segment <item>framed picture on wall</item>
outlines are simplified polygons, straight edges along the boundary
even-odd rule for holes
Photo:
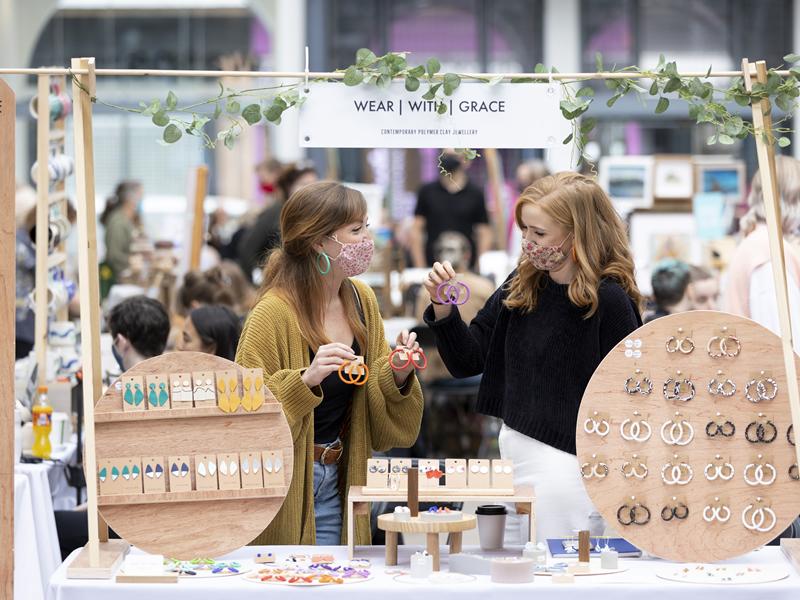
[[[723,162],[713,163],[700,162],[695,164],[695,184],[697,193],[706,193],[717,192],[736,203],[743,202],[746,188],[744,162],[739,160],[731,160]]]
[[[599,182],[612,200],[616,209],[621,215],[625,216],[637,208],[650,208],[653,204],[653,170],[654,160],[652,156],[612,156],[601,158],[599,165]]]
[[[658,155],[655,157],[653,195],[656,200],[691,200],[694,192],[694,169],[691,155]]]

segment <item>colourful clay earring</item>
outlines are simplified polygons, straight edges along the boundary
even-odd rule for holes
[[[252,381],[250,377],[245,377],[243,380],[243,385],[244,391],[241,403],[246,412],[252,411],[252,406],[253,402],[252,397],[252,391],[251,389]]]
[[[137,407],[143,402],[144,398],[144,394],[140,385],[137,383],[133,385],[135,390],[134,399],[134,403]]]
[[[180,472],[181,477],[185,477],[189,472],[189,468],[187,464],[183,463],[181,466],[181,474]]]
[[[133,394],[131,388],[131,383],[126,383],[125,386],[124,401],[129,405],[133,405],[134,402],[133,398]]]
[[[156,387],[155,383],[149,383],[149,389],[148,400],[150,405],[154,407],[158,405],[158,398],[156,390]]]
[[[164,406],[168,401],[169,397],[168,393],[166,389],[166,385],[164,382],[160,382],[159,387],[160,388],[159,395],[159,406]]]
[[[154,476],[152,465],[148,464],[145,469],[145,474],[148,478],[152,479]]]
[[[170,471],[172,477],[178,477],[180,473],[179,470],[177,463],[173,463],[173,464]]]
[[[157,464],[155,470],[155,475],[157,479],[161,477],[163,474],[163,467],[159,464]]]
[[[130,472],[127,466],[128,465],[124,466],[122,472],[122,476],[125,480],[129,480],[130,478]]]
[[[107,469],[108,468],[104,467],[99,471],[99,479],[101,483],[106,481],[107,475]]]
[[[119,477],[120,473],[118,468],[115,465],[111,470],[111,475],[112,481],[116,481]]]
[[[256,411],[263,405],[264,401],[263,395],[261,392],[263,385],[263,377],[257,376],[254,383],[254,394],[252,402],[252,411]]]
[[[131,471],[132,477],[133,480],[137,479],[140,474],[140,468],[138,465],[134,465]]]
[[[239,396],[237,385],[237,378],[232,378],[229,382],[229,398],[230,412],[236,412],[241,404],[241,400]]]
[[[226,393],[226,387],[224,379],[221,378],[217,380],[218,402],[218,406],[222,411],[227,413],[231,412],[228,395]]]
[[[318,271],[321,275],[325,275],[329,273],[331,269],[331,264],[330,257],[323,251],[319,251],[316,260],[315,265]],[[322,266],[324,260],[324,267]]]

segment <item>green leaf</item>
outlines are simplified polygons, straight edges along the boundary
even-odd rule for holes
[[[716,144],[717,140],[717,136],[716,135],[712,135],[708,137],[706,141],[708,145],[712,145]]]
[[[547,69],[544,64],[540,63],[536,63],[534,70],[534,73],[548,73]]]
[[[428,100],[434,100],[436,96],[436,93],[442,85],[441,83],[437,83],[430,86],[428,90],[422,97],[423,99]]]
[[[181,138],[182,134],[181,130],[174,124],[169,124],[164,130],[163,135],[163,139],[166,143],[171,144],[177,142]]]
[[[461,77],[454,73],[446,73],[443,78],[443,89],[445,94],[449,96],[458,88],[461,82]]]
[[[622,84],[621,80],[613,79],[606,79],[605,84],[608,89],[615,90],[619,88]]]
[[[447,110],[447,106],[444,102],[440,102],[437,107],[437,113],[441,115],[446,114]]]
[[[408,76],[419,78],[421,77],[426,73],[424,65],[419,65],[409,70],[408,71]]]
[[[265,118],[269,121],[273,123],[279,123],[282,113],[284,109],[279,106],[273,103],[270,107],[268,107],[264,113]]]
[[[610,97],[606,103],[609,108],[613,107],[614,104],[621,98],[623,94],[616,93],[611,97]]]
[[[420,86],[420,80],[415,77],[407,76],[405,80],[405,89],[410,92],[414,92],[418,90]]]
[[[601,53],[599,51],[595,53],[595,63],[596,71],[601,73],[604,69],[603,61],[603,57]]]
[[[709,67],[706,74],[705,78],[707,79],[709,78],[712,71],[712,65],[709,65]]]
[[[364,66],[368,65],[374,62],[377,58],[375,54],[370,49],[366,48],[360,48],[356,53],[356,61],[358,65]]]
[[[288,106],[286,101],[281,95],[277,96],[273,99],[273,104],[279,107],[283,110],[285,110]]]
[[[689,93],[694,96],[700,97],[702,98],[705,93],[706,89],[700,79],[695,77],[690,80],[688,87]]]
[[[152,116],[152,122],[156,125],[160,127],[164,127],[170,123],[170,120],[165,111],[161,110]]]
[[[654,81],[651,85],[649,90],[649,94],[653,96],[658,95],[659,91],[659,88],[658,81]]]
[[[750,100],[749,96],[740,94],[736,94],[733,98],[737,105],[741,106],[746,107],[750,105]]]
[[[734,143],[734,139],[728,135],[727,134],[721,133],[718,137],[718,141],[722,144],[724,144],[729,145]]]
[[[788,147],[791,143],[791,142],[790,138],[783,136],[778,139],[778,143],[779,147],[783,148]]]
[[[793,101],[788,95],[784,94],[779,94],[775,99],[776,104],[782,111],[787,112],[792,111],[793,107]]]
[[[226,109],[228,113],[234,114],[238,114],[241,109],[240,103],[233,99],[229,99],[226,105]]]
[[[682,84],[681,79],[676,77],[672,77],[667,82],[664,87],[664,93],[670,93],[675,91],[679,89]]]
[[[213,119],[218,119],[222,112],[222,109],[219,103],[215,104],[215,109],[213,115]]]
[[[536,80],[530,77],[520,77],[516,78],[512,78],[509,83],[532,83]]]
[[[782,78],[778,74],[774,72],[770,72],[767,79],[766,90],[769,94],[773,94],[782,82]]]
[[[351,66],[346,69],[344,74],[343,81],[347,86],[355,86],[361,84],[364,79],[364,73],[355,67],[355,66]]]
[[[504,78],[503,74],[499,74],[491,78],[488,82],[488,86],[493,86],[499,84]]]
[[[562,144],[568,144],[572,141],[573,137],[573,134],[571,133],[563,140]]]
[[[792,53],[791,53],[784,56],[782,59],[788,63],[795,63],[799,61],[800,61],[800,55]]]
[[[377,87],[384,89],[388,88],[391,83],[392,79],[390,75],[386,74],[381,74],[376,83]]]
[[[679,76],[677,69],[677,65],[675,61],[667,63],[664,69],[664,74],[671,78],[675,78]]]
[[[665,57],[663,53],[659,55],[659,60],[657,65],[656,70],[661,70],[664,68],[665,64]]]
[[[594,96],[595,93],[593,88],[589,87],[581,87],[576,93],[576,97],[590,97]]]
[[[225,147],[229,149],[233,149],[236,137],[232,130],[229,130],[227,134],[224,139],[224,143]]]
[[[793,76],[798,77],[800,77],[800,67],[792,67],[790,70],[790,72]]]
[[[662,96],[659,100],[656,106],[655,110],[655,114],[660,114],[666,111],[669,106],[669,99]]]
[[[689,104],[688,114],[691,119],[696,119],[701,109],[701,106],[697,104]]]
[[[580,128],[581,133],[586,134],[593,130],[596,127],[597,119],[593,117],[589,117],[582,120]]]
[[[439,61],[435,58],[429,58],[426,64],[426,71],[429,77],[431,77],[440,71],[441,65]]]
[[[177,97],[173,91],[169,91],[165,103],[167,110],[171,110],[175,108],[178,100]]]
[[[252,126],[257,123],[261,120],[261,109],[259,104],[251,104],[246,106],[242,112],[242,116],[247,123]]]
[[[156,99],[152,101],[142,113],[142,114],[147,115],[153,115],[160,111],[161,109],[160,101]]]

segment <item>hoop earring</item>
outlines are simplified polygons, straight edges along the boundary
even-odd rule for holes
[[[315,265],[318,271],[321,275],[325,275],[329,273],[331,269],[331,264],[330,257],[323,251],[319,251],[316,260]],[[325,266],[324,270],[320,265],[322,258],[325,262]]]

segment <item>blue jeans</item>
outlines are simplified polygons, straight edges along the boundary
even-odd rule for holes
[[[313,467],[314,479],[313,483],[316,538],[316,545],[335,546],[341,545],[342,513],[338,482],[338,463],[324,465],[314,460]]]

